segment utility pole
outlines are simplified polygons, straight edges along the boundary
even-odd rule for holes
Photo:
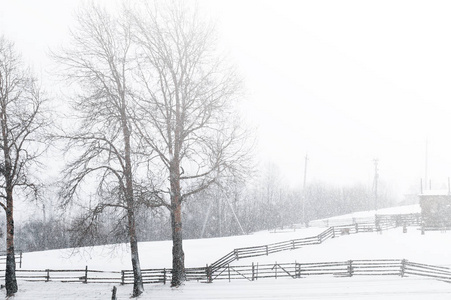
[[[308,156],[307,153],[305,157],[304,172],[303,188],[302,205],[302,219],[304,223],[305,227],[307,227],[307,223],[305,217],[305,210],[306,192],[306,185],[307,167]]]
[[[374,201],[375,207],[376,212],[378,208],[378,194],[377,190],[378,184],[378,176],[379,178],[378,169],[378,162],[379,160],[377,158],[373,160],[375,167],[375,171],[373,185],[374,196],[375,202]]]
[[[426,139],[425,152],[425,189],[426,191],[428,189],[427,185],[428,187],[428,139]],[[429,186],[429,190],[431,189]]]

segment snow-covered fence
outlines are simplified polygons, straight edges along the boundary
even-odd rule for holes
[[[20,249],[19,251],[15,251],[15,253],[16,267],[22,268],[22,252]],[[6,265],[6,251],[1,251],[0,254],[0,265]]]
[[[237,260],[246,258],[262,256],[266,256],[270,254],[282,251],[292,250],[300,248],[304,246],[311,245],[320,244],[330,238],[333,238],[341,235],[354,234],[361,232],[374,232],[393,228],[393,223],[384,222],[377,225],[374,223],[365,223],[361,224],[357,223],[346,225],[342,225],[328,228],[328,229],[316,236],[290,240],[271,244],[258,246],[237,248],[230,252],[210,265],[214,273],[221,268],[228,265]]]
[[[410,214],[377,214],[373,216],[369,217],[362,217],[334,218],[310,221],[310,226],[317,227],[336,227],[343,226],[349,224],[371,224],[376,227],[379,225],[383,230],[396,227],[405,225],[408,226],[417,226],[421,225],[421,213],[414,213]]]
[[[324,241],[330,238],[335,236],[335,229],[332,227],[323,232],[316,236],[298,239],[295,239],[271,244],[258,246],[237,248],[227,254],[221,258],[210,265],[213,272],[237,260],[252,257],[263,256],[282,251],[292,250],[300,248],[303,246],[309,245],[320,244]]]
[[[142,269],[141,271],[142,273],[143,283],[149,284],[150,283],[161,283],[165,284],[171,280],[172,273],[172,269],[165,269]],[[185,269],[186,275],[186,279],[189,281],[208,281],[211,276],[212,272],[210,267],[206,266],[207,267],[187,268]],[[121,284],[132,284],[134,283],[132,270],[121,270]]]
[[[291,277],[292,279],[326,275],[338,277],[367,276],[417,276],[431,278],[451,283],[451,268],[411,262],[404,259],[380,259],[378,260],[351,260],[338,262],[278,263],[270,264],[232,265],[228,264],[213,271],[211,267],[187,268],[186,272],[187,280],[194,280],[206,282],[213,282],[217,280],[247,280],[252,281],[265,278],[276,278]],[[106,283],[133,284],[133,275],[131,270],[115,271],[109,271],[89,270],[87,266],[85,269],[60,270],[47,269],[43,270],[16,270],[16,277],[20,280],[48,282],[49,281],[89,283]],[[171,269],[142,269],[143,283],[161,283],[165,284],[171,280]],[[5,279],[3,274],[0,279]]]
[[[451,269],[447,267],[436,266],[432,265],[416,263],[405,260],[403,263],[404,264],[403,269],[403,276],[411,275],[415,275],[425,277],[430,277],[439,280],[445,281],[451,283]]]
[[[25,280],[30,281],[40,281],[47,282],[51,281],[66,282],[95,283],[121,283],[121,271],[109,271],[89,270],[87,266],[85,269],[55,270],[57,269],[31,270],[23,270],[25,269],[16,270],[16,278]],[[0,275],[0,279],[4,279],[4,274]]]
[[[170,275],[171,269],[167,269],[163,268],[165,269],[142,269],[141,271],[142,273],[143,283],[166,283],[166,281],[170,280]],[[133,271],[131,270],[122,270],[121,273],[121,279],[120,283],[123,284],[133,284],[134,282]]]
[[[230,280],[246,279],[250,281],[265,278],[273,278],[277,279],[282,277],[301,278],[312,276],[328,275],[338,277],[367,276],[400,276],[404,277],[410,275],[433,278],[439,280],[451,282],[451,272],[450,268],[414,263],[406,260],[386,259],[380,259],[378,260],[352,260],[339,262],[293,263],[255,264],[250,265],[232,266],[229,265],[221,267],[211,278],[209,282],[216,280]]]

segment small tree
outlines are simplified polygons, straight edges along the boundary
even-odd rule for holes
[[[14,205],[14,199],[18,191],[24,191],[23,196],[36,195],[38,186],[31,176],[31,169],[36,165],[38,157],[42,154],[42,136],[44,130],[49,124],[49,118],[44,113],[43,107],[44,101],[36,81],[29,70],[23,67],[21,60],[14,48],[13,43],[7,41],[4,37],[0,37],[0,147],[1,151],[0,166],[0,206],[6,211],[6,226],[7,232],[6,241],[7,259],[6,264],[5,283],[7,295],[14,295],[18,289],[15,272],[14,223],[13,209]]]
[[[67,204],[74,199],[80,185],[87,181],[97,186],[97,194],[87,212],[77,223],[89,227],[95,226],[97,218],[106,211],[124,209],[131,252],[131,257],[134,279],[133,296],[137,296],[144,292],[139,258],[135,216],[137,208],[134,185],[134,176],[137,165],[136,156],[133,155],[134,149],[132,123],[134,111],[134,103],[130,93],[129,79],[132,66],[131,53],[131,40],[130,23],[113,16],[103,9],[94,5],[78,12],[78,28],[72,32],[72,47],[55,56],[56,60],[66,68],[65,76],[68,82],[77,84],[78,93],[73,102],[73,109],[80,115],[81,126],[71,133],[63,135],[69,142],[69,149],[82,152],[66,168],[66,182],[62,194]],[[123,218],[119,217],[118,223]]]
[[[185,6],[180,2],[175,1],[166,7],[156,6],[142,8],[139,13],[132,14],[135,27],[134,38],[139,48],[140,55],[137,84],[141,84],[140,100],[138,105],[140,118],[136,119],[136,126],[139,131],[144,147],[157,154],[157,159],[150,162],[152,171],[168,181],[160,184],[161,201],[169,209],[171,216],[173,247],[172,286],[178,286],[185,280],[184,255],[182,244],[182,203],[191,196],[207,188],[220,177],[241,170],[247,158],[248,150],[246,140],[247,134],[241,129],[232,104],[239,95],[241,82],[234,69],[227,65],[215,48],[214,32],[213,27],[201,22],[198,12]]]

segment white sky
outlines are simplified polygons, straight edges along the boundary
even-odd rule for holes
[[[231,58],[238,66],[245,79],[249,118],[258,127],[259,145],[259,157],[272,161],[280,167],[281,173],[293,184],[300,185],[303,179],[304,155],[309,153],[308,181],[321,180],[344,184],[360,181],[371,186],[374,172],[373,158],[379,158],[380,179],[390,183],[402,193],[412,186],[419,189],[419,182],[425,171],[425,144],[427,138],[429,145],[429,175],[435,188],[440,188],[451,174],[451,50],[451,1],[366,1],[208,0],[200,0],[200,6],[217,21],[220,40],[230,50]],[[45,54],[47,49],[59,46],[65,38],[73,9],[82,1],[68,0],[0,0],[0,31],[16,42],[26,59],[32,62],[36,71],[46,77],[48,63]]]

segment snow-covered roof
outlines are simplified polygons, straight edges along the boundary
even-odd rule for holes
[[[423,193],[419,195],[421,196],[435,196],[450,195],[449,190],[447,189],[442,189],[440,190],[427,190],[423,191]]]

